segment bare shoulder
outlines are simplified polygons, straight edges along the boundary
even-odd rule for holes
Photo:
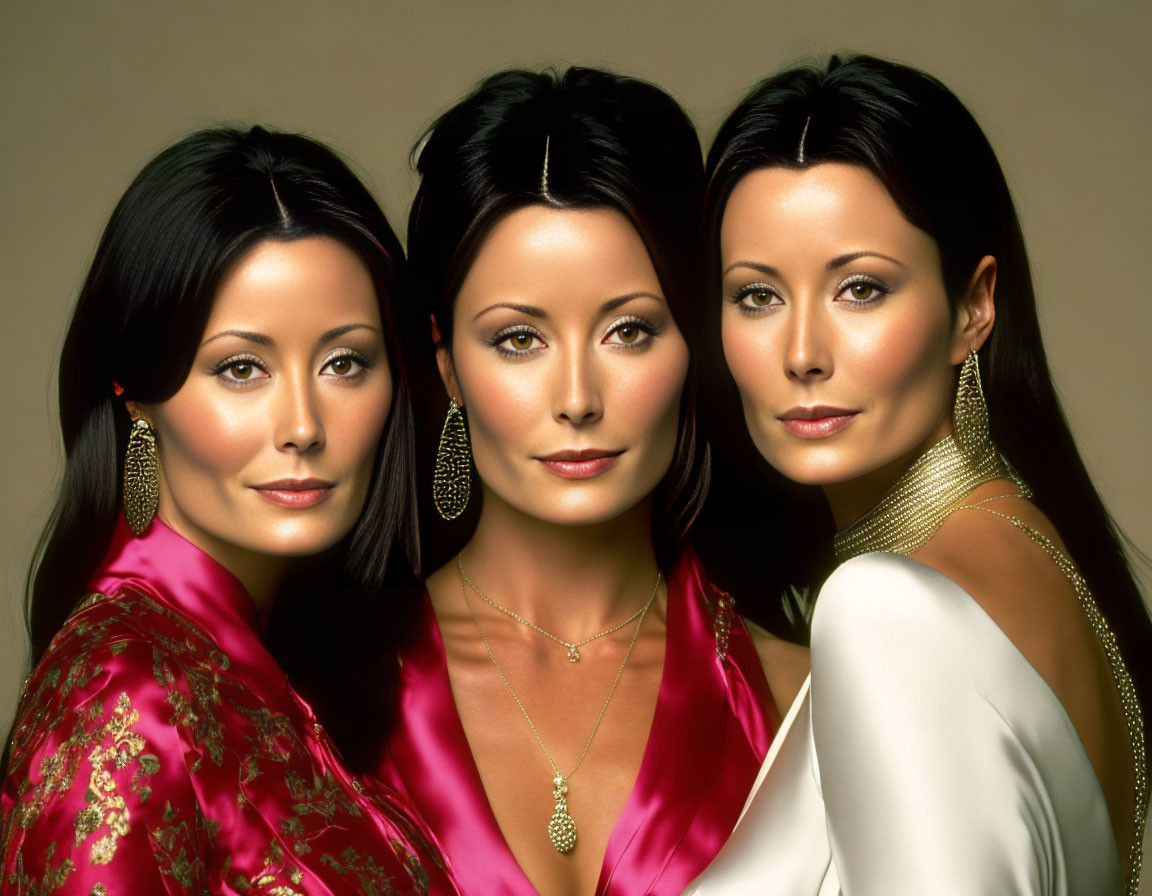
[[[744,619],[744,624],[750,635],[759,657],[779,714],[782,718],[787,712],[807,677],[810,670],[809,656],[811,652],[806,647],[783,640],[750,620]]]
[[[1076,730],[1104,792],[1123,855],[1128,841],[1124,819],[1131,818],[1133,776],[1130,745],[1123,713],[1111,668],[1075,589],[1061,571],[1047,549],[1006,516],[1018,520],[1047,540],[1052,549],[1065,550],[1051,523],[1036,506],[1021,497],[990,501],[979,509],[965,509],[952,514],[929,543],[916,553],[914,558],[951,578],[988,614],[1055,694]],[[969,503],[1000,495],[996,482],[974,492]]]
[[[1016,518],[1049,540],[1061,552],[1064,547],[1050,522],[1034,504],[1021,498],[1007,498],[953,513],[929,542],[912,556],[956,582],[990,617],[1059,695],[1064,679],[1081,682],[1085,667],[1096,667],[1099,651],[1095,637],[1074,589],[1047,551],[1007,517]],[[973,493],[972,502],[1003,493],[1003,488],[992,482]]]

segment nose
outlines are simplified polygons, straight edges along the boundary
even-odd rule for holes
[[[325,440],[320,401],[313,378],[306,372],[284,376],[275,412],[275,439],[279,449],[303,452],[313,451],[323,446]]]
[[[790,379],[801,382],[824,379],[831,375],[833,367],[832,354],[829,343],[829,335],[818,303],[799,300],[794,303],[788,320],[784,356],[785,375]]]
[[[580,425],[587,424],[600,419],[603,414],[603,399],[600,388],[600,378],[595,368],[595,361],[586,351],[574,350],[564,354],[560,364],[554,402],[554,417],[559,421]]]

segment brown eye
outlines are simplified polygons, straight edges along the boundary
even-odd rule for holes
[[[746,309],[758,309],[765,308],[773,304],[777,299],[776,294],[768,288],[754,285],[746,288],[737,294],[735,301]]]
[[[865,280],[861,280],[847,284],[840,295],[847,301],[864,305],[869,304],[882,298],[887,294],[888,290],[876,283]]]
[[[513,347],[519,350],[526,350],[531,346],[533,338],[531,334],[525,333],[516,333],[511,338],[511,343]]]
[[[230,369],[233,379],[240,380],[246,380],[250,378],[253,372],[253,364],[246,362],[238,362],[231,365]]]
[[[639,328],[634,326],[623,326],[616,331],[620,342],[627,344],[632,344],[636,342],[640,334]]]
[[[343,376],[351,372],[352,368],[352,363],[351,359],[345,358],[341,358],[333,361],[330,366],[333,372],[338,375]]]

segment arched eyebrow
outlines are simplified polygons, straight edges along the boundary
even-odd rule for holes
[[[876,257],[890,262],[902,267],[908,267],[901,261],[891,256],[875,251],[860,251],[835,257],[826,264],[826,270],[831,271],[835,270],[861,258],[868,257]],[[769,276],[779,276],[779,271],[771,266],[756,262],[742,260],[732,263],[724,269],[723,276],[735,269],[742,267],[751,269]]]
[[[742,267],[751,269],[769,276],[779,276],[779,271],[772,266],[750,261],[737,261],[726,267],[722,273],[724,277],[733,270]]]
[[[547,311],[541,307],[517,303],[496,303],[481,310],[474,316],[473,321],[492,311],[499,309],[509,309],[539,319],[547,319],[549,315]],[[606,314],[638,298],[651,298],[661,302],[665,302],[664,298],[654,293],[643,291],[639,291],[608,300],[601,305],[600,314]]]
[[[875,251],[862,251],[838,256],[827,263],[826,270],[831,271],[851,263],[851,262],[864,257],[876,257],[890,262],[902,267],[907,267],[904,263],[894,257]]]
[[[201,343],[201,347],[219,339],[227,337],[234,337],[260,345],[269,346],[274,345],[274,340],[270,337],[264,334],[253,331],[235,330],[227,330],[216,334],[206,339]]]
[[[228,337],[233,337],[264,346],[274,346],[275,342],[272,338],[265,334],[254,331],[238,330],[227,330],[216,334],[201,343],[201,347],[221,338]],[[378,328],[365,323],[352,323],[333,328],[323,333],[317,341],[317,345],[323,345],[336,339],[354,330],[363,329],[376,333],[380,332]]]

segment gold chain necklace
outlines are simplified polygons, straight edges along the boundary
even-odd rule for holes
[[[488,605],[534,631],[567,648],[567,657],[570,663],[577,663],[581,657],[579,647],[620,630],[638,619],[645,612],[646,607],[641,608],[621,622],[596,634],[574,642],[570,642],[556,636],[538,625],[492,600],[474,583],[466,573],[462,564],[462,555],[457,555],[457,564],[460,575],[470,588]]]
[[[559,768],[548,750],[522,702],[497,660],[488,638],[467,597],[466,579],[457,557],[461,580],[461,594],[469,614],[483,642],[489,657],[500,677],[526,721],[535,739],[545,756],[553,772],[552,785],[553,789],[554,811],[548,825],[548,832],[551,843],[560,853],[566,854],[572,851],[576,842],[577,830],[567,806],[568,781],[581,767],[617,688],[623,672],[637,641],[645,617],[653,602],[658,591],[662,576],[659,572],[651,595],[639,613],[636,628],[619,667],[607,696],[602,705],[576,765],[566,776],[560,773]]]
[[[993,448],[973,464],[965,455],[951,435],[924,453],[866,515],[836,536],[834,544],[837,560],[842,561],[866,553],[881,551],[910,554],[928,542],[946,518],[954,511],[968,509],[978,510],[1002,518],[1027,535],[1051,559],[1070,584],[1106,657],[1119,696],[1133,757],[1135,834],[1129,854],[1130,875],[1125,893],[1134,896],[1138,893],[1149,790],[1143,717],[1133,681],[1125,665],[1114,633],[1097,605],[1086,582],[1071,559],[1045,535],[1019,518],[982,505],[1009,497],[1031,497],[1031,492],[1011,467]],[[969,503],[963,501],[977,486],[1001,477],[1014,481],[1019,493],[1000,495]]]
[[[998,496],[960,506],[956,509],[974,509],[1002,518],[1023,532],[1049,556],[1073,587],[1078,601],[1105,653],[1118,693],[1133,755],[1134,771],[1134,814],[1135,834],[1129,852],[1130,875],[1126,892],[1129,896],[1137,896],[1143,853],[1143,838],[1149,797],[1143,717],[1133,681],[1124,663],[1115,634],[1093,599],[1087,583],[1070,558],[1045,535],[1021,519],[981,505],[1007,496]]]

